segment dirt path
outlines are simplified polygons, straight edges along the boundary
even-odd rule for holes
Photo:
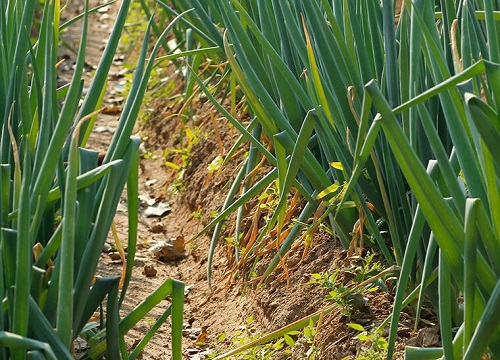
[[[220,207],[224,194],[202,187],[208,163],[218,155],[217,145],[206,138],[196,145],[197,151],[193,154],[192,165],[187,171],[190,175],[186,182],[186,189],[181,193],[169,189],[172,173],[164,164],[163,152],[166,147],[174,148],[178,142],[178,120],[174,118],[167,122],[159,116],[155,118],[156,128],[149,127],[142,132],[137,125],[136,133],[146,139],[142,151],[148,154],[141,159],[140,174],[140,196],[142,205],[139,225],[138,248],[132,279],[122,311],[123,316],[171,276],[186,283],[185,311],[186,333],[183,346],[189,359],[193,358],[203,348],[195,349],[195,340],[202,327],[209,329],[209,341],[223,332],[234,333],[240,325],[243,317],[250,315],[250,311],[244,309],[236,290],[229,290],[221,294],[212,296],[206,281],[206,256],[210,239],[205,236],[185,245],[185,252],[180,259],[164,259],[159,252],[148,251],[156,245],[180,237],[189,241],[201,228],[201,223],[191,214],[202,206]],[[122,54],[117,54],[108,79],[108,87],[104,100],[106,111],[99,116],[88,146],[105,153],[117,126],[123,101],[122,90],[126,87],[125,70],[123,64],[127,61]],[[97,65],[120,4],[117,2],[91,15],[86,61],[85,87],[89,87],[93,71]],[[169,321],[161,328],[142,354],[142,359],[170,359]],[[61,69],[61,82],[69,81],[80,34],[77,28],[72,27],[63,35],[65,50],[59,55],[67,59]],[[156,319],[170,304],[166,299],[129,333],[128,342],[130,349],[140,340]],[[100,271],[102,276],[120,275],[123,265],[116,252],[111,250],[102,253]],[[124,197],[115,218],[119,236],[124,242],[127,238],[127,217]],[[82,12],[84,6],[72,1],[66,13],[69,18]],[[228,146],[233,140],[235,133],[222,134]],[[111,235],[108,240],[110,249],[114,247],[114,240]],[[92,0],[90,6],[97,6],[100,1]],[[229,179],[215,179],[213,181],[225,181]],[[150,210],[157,215],[147,215]],[[166,99],[161,99],[163,103],[167,103]],[[152,142],[157,137],[158,143]],[[215,266],[223,266],[217,262]],[[166,117],[170,114],[161,114]]]

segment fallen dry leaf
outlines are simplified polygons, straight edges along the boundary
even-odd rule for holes
[[[104,114],[111,115],[115,115],[120,113],[121,112],[121,108],[118,106],[114,105],[112,106],[107,106],[103,108],[102,113]]]
[[[206,344],[207,342],[207,331],[208,327],[206,326],[202,326],[201,331],[196,340],[195,343],[198,346],[202,346]]]

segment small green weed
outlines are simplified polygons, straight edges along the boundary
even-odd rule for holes
[[[208,172],[210,173],[214,173],[218,171],[219,171],[223,164],[223,157],[221,156],[217,156],[212,162],[208,164],[207,169]]]
[[[290,359],[293,352],[294,356],[300,351],[300,358],[310,360],[315,358],[317,351],[313,344],[315,331],[313,321],[305,328],[303,332],[297,331],[291,331],[285,334],[274,342],[252,347],[242,352],[233,359],[261,360]],[[235,347],[239,347],[263,337],[258,333],[254,323],[254,316],[252,315],[246,319],[245,324],[241,330],[235,332],[231,341]],[[217,339],[218,344],[226,342],[228,337],[226,333],[221,333]],[[218,354],[211,354],[209,358],[213,358]]]
[[[262,192],[258,198],[259,204],[259,208],[263,210],[267,210],[268,214],[267,217],[270,219],[276,208],[278,204],[280,195],[279,192],[278,181],[274,181],[272,186],[270,186],[263,192]]]
[[[314,340],[315,340],[316,329],[313,321],[311,319],[309,323],[303,330],[302,335],[297,340],[295,345],[296,349],[300,349],[300,359],[311,360],[315,359],[318,354],[318,349],[315,344]]]
[[[195,211],[190,214],[190,215],[193,219],[200,220],[201,220],[201,219],[203,212],[203,208],[199,207],[201,208],[197,208],[199,209]]]
[[[290,349],[284,349],[285,345],[292,344],[293,347],[293,340],[290,335],[285,335],[287,340],[285,342],[285,336],[274,343],[270,343],[248,349],[236,358],[238,359],[259,360],[264,360],[276,358],[281,350],[283,354],[290,354]],[[255,340],[261,337],[257,332],[254,322],[254,316],[252,315],[246,319],[246,323],[243,329],[234,333],[232,341],[235,346],[239,347],[247,343]]]
[[[353,265],[342,269],[338,269],[331,273],[327,272],[315,273],[311,274],[311,280],[306,284],[316,284],[330,291],[325,300],[335,301],[342,309],[342,314],[347,317],[350,317],[352,310],[363,306],[366,301],[363,295],[364,292],[370,292],[379,290],[379,284],[384,284],[383,281],[377,281],[361,288],[357,288],[357,285],[370,278],[378,274],[382,271],[382,264],[374,259],[375,254],[368,254],[366,258],[361,258],[361,265]],[[341,274],[351,278],[351,280],[344,283],[338,279]]]
[[[325,299],[336,302],[342,309],[342,314],[345,316],[350,317],[351,313],[351,299],[354,297],[355,293],[353,290],[341,284],[339,286],[337,280],[340,270],[338,269],[332,273],[327,272],[317,273],[311,274],[311,280],[306,284],[317,284],[323,288],[328,289],[329,292]]]
[[[348,326],[360,332],[357,336],[357,339],[360,340],[363,344],[361,348],[361,355],[354,360],[374,360],[385,359],[387,355],[387,351],[388,343],[386,339],[382,335],[382,330],[376,329],[371,331],[367,331],[364,327],[358,324],[353,323],[349,323]]]
[[[354,272],[356,275],[352,281],[356,283],[360,283],[367,279],[376,275],[382,271],[382,265],[379,261],[375,261],[374,256],[375,258],[376,253],[368,253],[366,257],[361,258],[361,265],[354,265],[346,269],[348,271]]]
[[[227,246],[232,247],[236,246],[240,247],[240,243],[245,234],[244,233],[240,233],[237,240],[234,236],[229,237],[225,237],[226,242]]]
[[[175,171],[176,175],[170,186],[170,189],[177,192],[181,192],[185,189],[184,172],[192,165],[191,152],[193,147],[199,140],[198,131],[185,127],[182,132],[179,138],[185,137],[187,141],[185,144],[181,144],[179,149],[164,149],[163,155],[165,159],[164,164]]]

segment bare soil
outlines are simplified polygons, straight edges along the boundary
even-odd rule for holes
[[[281,273],[273,274],[260,286],[245,281],[249,267],[240,268],[240,277],[235,277],[225,242],[221,240],[216,252],[213,267],[214,287],[210,290],[206,276],[208,251],[211,239],[208,235],[193,238],[211,218],[211,211],[220,209],[225,199],[227,190],[239,167],[243,157],[236,157],[222,170],[210,175],[207,166],[218,156],[224,155],[234,143],[238,135],[201,95],[193,104],[192,120],[184,125],[177,114],[184,104],[174,97],[183,90],[183,79],[175,66],[165,64],[165,76],[170,78],[168,85],[172,90],[165,96],[153,99],[147,104],[149,116],[138,124],[136,132],[143,139],[144,145],[140,166],[140,192],[144,210],[168,204],[171,208],[160,215],[148,216],[143,212],[140,217],[137,259],[127,297],[122,312],[123,316],[171,276],[186,283],[185,312],[185,332],[183,347],[186,359],[203,359],[202,352],[208,349],[219,353],[235,347],[231,339],[241,330],[249,327],[247,319],[253,315],[252,331],[261,334],[275,330],[314,312],[331,303],[325,300],[328,290],[317,285],[308,284],[312,274],[350,267],[360,259],[349,257],[338,241],[324,232],[318,232],[313,240],[311,249],[305,255],[303,244],[298,243],[287,260],[290,272],[288,278]],[[357,323],[368,329],[384,320],[391,312],[393,288],[367,293],[360,306],[351,307],[347,316],[341,308],[324,317],[315,338],[319,359],[356,359],[367,345],[356,338],[359,333],[346,323]],[[131,60],[117,56],[110,77],[105,102],[111,111],[99,116],[90,144],[92,148],[105,152],[119,119],[122,93],[125,83],[123,63]],[[89,70],[85,80],[88,87],[92,71],[98,63],[103,46],[112,25],[119,3],[115,3],[102,12],[92,15],[87,62]],[[408,342],[415,346],[435,346],[439,344],[439,338],[435,325],[413,331],[414,315],[411,309],[406,309],[401,318],[397,357],[401,357],[404,344]],[[167,359],[171,358],[168,320],[160,329],[142,354],[142,359]],[[170,304],[167,298],[131,331],[127,338],[127,344],[132,349],[159,316]],[[183,258],[169,259],[148,250],[155,245],[179,237],[185,240],[185,252]],[[114,240],[110,235],[109,248],[102,252],[100,271],[103,276],[121,274],[123,263],[113,250]],[[127,214],[121,206],[116,215],[118,234],[124,242],[127,238]],[[185,151],[188,140],[184,135],[187,128],[196,133],[198,140],[190,149],[187,163],[183,163],[179,154]],[[78,34],[71,30],[64,36],[69,49],[76,46]],[[167,161],[183,165],[184,175],[179,179],[179,172],[166,165]],[[290,358],[303,359],[305,349],[297,346]],[[258,273],[266,267],[270,255],[263,257],[256,269]],[[81,5],[73,3],[68,11],[71,16],[81,11]],[[71,64],[75,55],[69,50],[63,54],[68,60],[65,64]],[[196,343],[200,332],[207,336],[202,346]],[[429,312],[427,325],[433,325],[434,315]],[[60,78],[64,82],[64,70]]]

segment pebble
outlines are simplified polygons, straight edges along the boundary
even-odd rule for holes
[[[144,266],[148,260],[147,258],[141,257],[135,257],[134,262],[134,266]]]
[[[155,277],[157,275],[157,271],[153,265],[146,265],[148,264],[144,265],[143,272],[144,275],[149,278],[151,277]]]

